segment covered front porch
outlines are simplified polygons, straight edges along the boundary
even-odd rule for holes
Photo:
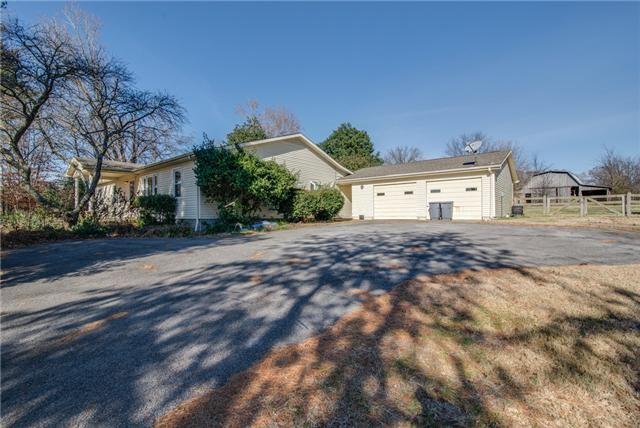
[[[100,192],[104,195],[115,195],[116,191],[120,191],[127,200],[131,200],[137,193],[139,176],[135,171],[143,165],[131,163],[104,160],[100,169],[100,178],[95,192]],[[81,195],[81,182],[88,183],[94,178],[96,162],[95,159],[73,158],[65,172],[65,176],[70,177],[74,179],[74,207],[78,206]]]

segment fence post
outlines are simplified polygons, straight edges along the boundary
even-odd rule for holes
[[[628,192],[626,196],[626,204],[625,215],[627,216],[631,216],[632,212],[631,208],[632,196],[631,192]],[[624,199],[624,194],[623,197]]]
[[[585,216],[585,200],[583,196],[580,196],[579,198],[580,216],[583,217]]]
[[[548,202],[546,193],[545,195],[544,193],[543,198],[543,215],[547,215],[548,213],[548,207],[547,202]]]

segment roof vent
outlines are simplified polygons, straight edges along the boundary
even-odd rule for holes
[[[469,161],[463,162],[463,165],[467,166],[470,165],[475,165],[476,163],[476,162],[474,159],[473,161]]]

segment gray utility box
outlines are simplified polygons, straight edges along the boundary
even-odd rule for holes
[[[453,208],[453,202],[429,202],[429,212],[431,220],[452,220]]]

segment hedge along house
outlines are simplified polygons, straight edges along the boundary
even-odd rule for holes
[[[518,180],[511,151],[499,151],[461,156],[427,160],[395,165],[385,165],[358,170],[354,174],[338,179],[338,184],[345,194],[352,194],[352,218],[357,219],[402,219],[425,220],[439,218],[458,220],[477,220],[510,215],[513,202],[513,189]]]
[[[180,222],[191,223],[197,231],[205,223],[214,221],[218,217],[216,204],[208,201],[197,186],[194,171],[194,154],[191,152],[149,164],[126,163],[104,160],[101,171],[101,176],[97,190],[104,195],[113,195],[118,188],[128,200],[136,195],[170,194],[176,197],[177,201],[176,219]],[[333,159],[301,133],[273,138],[245,143],[241,146],[262,159],[276,161],[298,176],[298,188],[315,189],[321,186],[335,186],[338,179],[352,173]],[[90,178],[95,169],[95,159],[73,158],[66,171],[65,176],[76,178],[76,204],[78,200],[78,185],[80,177]],[[351,195],[347,193],[350,189],[341,189],[346,203],[338,216],[345,218],[351,218]]]

